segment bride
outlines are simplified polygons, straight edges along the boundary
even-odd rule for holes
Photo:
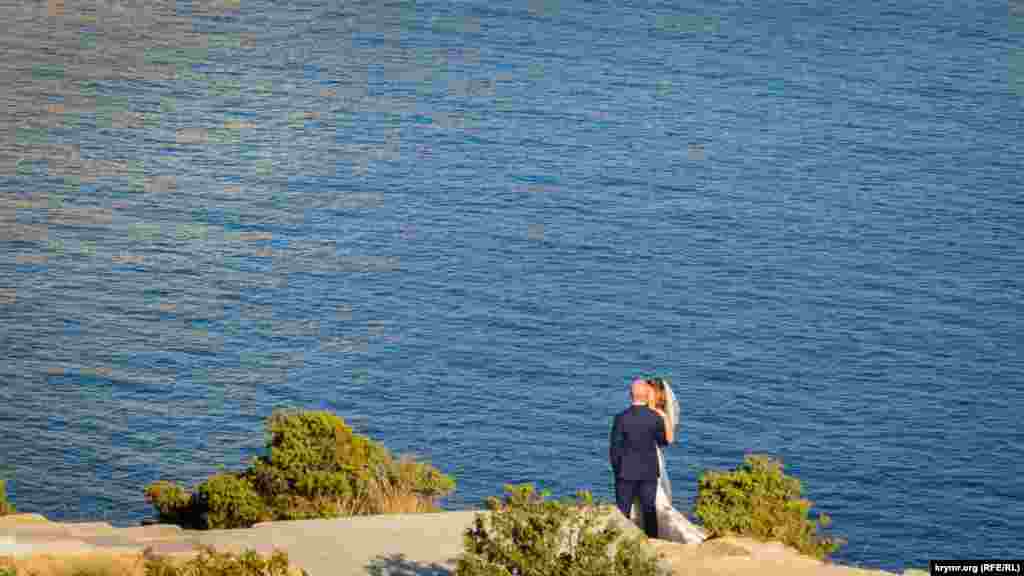
[[[655,502],[657,514],[658,538],[681,543],[700,543],[706,539],[706,531],[693,523],[681,512],[673,507],[671,497],[671,485],[666,471],[664,457],[659,445],[657,451],[659,463],[659,479]],[[655,378],[646,379],[654,392],[651,396],[650,407],[661,414],[666,421],[666,429],[673,443],[675,428],[679,419],[679,407],[667,378]],[[630,513],[634,522],[641,524],[642,514],[637,503],[634,502]]]

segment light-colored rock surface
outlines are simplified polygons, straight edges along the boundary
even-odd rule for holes
[[[0,556],[22,557],[40,554],[67,554],[87,552],[134,553],[151,547],[153,553],[185,556],[195,554],[201,544],[223,551],[240,551],[250,549],[267,555],[277,548],[286,551],[292,564],[307,571],[312,576],[427,574],[446,574],[454,570],[456,558],[462,552],[463,532],[472,525],[477,511],[392,515],[264,523],[249,529],[197,531],[183,530],[176,526],[154,525],[118,529],[102,523],[54,523],[41,518],[6,519],[0,526]]]
[[[795,550],[777,542],[760,542],[751,538],[728,537],[706,541],[698,545],[685,545],[658,540],[651,542],[659,555],[667,560],[673,571],[673,576],[751,576],[755,575],[782,576],[895,576],[890,572],[864,569],[828,563],[800,554]]]
[[[15,541],[13,537],[9,536],[0,536],[0,556],[9,555],[21,555],[31,551],[31,546],[26,544],[20,544]]]
[[[63,524],[67,529],[69,534],[76,537],[81,536],[86,536],[102,534],[108,534],[116,530],[113,526],[105,522],[82,522],[78,523]]]
[[[309,572],[310,576],[351,575],[445,574],[454,570],[456,558],[462,551],[462,534],[472,525],[476,511],[409,514],[267,523],[245,530],[210,531],[202,533],[196,540],[220,549],[241,549],[247,547],[268,552],[276,547],[285,549],[293,563]]]
[[[71,554],[94,551],[94,546],[81,540],[53,535],[47,535],[28,538],[19,538],[8,535],[0,537],[0,556],[22,556],[39,553]]]
[[[219,550],[239,551],[249,549],[268,554],[275,549],[285,550],[294,566],[304,569],[312,576],[435,576],[453,573],[458,555],[463,552],[463,533],[474,524],[477,510],[426,514],[404,514],[264,523],[249,529],[200,531],[183,530],[176,526],[152,525],[142,527],[118,528],[100,523],[54,523],[34,514],[0,518],[0,556],[22,557],[41,554],[114,553],[138,553],[150,546],[154,553],[188,556],[197,553],[199,545],[209,545]],[[779,543],[763,543],[752,539],[730,537],[697,544],[680,544],[658,540],[650,541],[659,555],[661,565],[677,576],[885,576],[895,576],[891,573],[831,564],[803,556]],[[612,521],[626,529],[627,535],[642,533],[614,508],[602,518],[602,525]]]

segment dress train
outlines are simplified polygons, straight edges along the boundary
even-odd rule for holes
[[[683,513],[673,507],[671,500],[671,487],[665,470],[664,459],[660,447],[658,447],[659,469],[660,474],[656,498],[656,505],[658,529],[658,538],[679,543],[700,543],[707,539],[706,532],[700,527],[691,522]],[[635,501],[631,509],[631,519],[639,526],[643,526],[642,513]]]

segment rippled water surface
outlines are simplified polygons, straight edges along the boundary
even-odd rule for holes
[[[670,374],[683,406],[682,441],[666,453],[677,506],[690,510],[702,469],[735,467],[747,451],[776,454],[848,541],[836,560],[893,569],[941,558],[1019,557],[1024,514],[1022,405],[1022,128],[1024,9],[1013,3],[658,3],[630,2],[290,3],[226,0],[219,3],[8,3],[0,8],[3,140],[0,149],[0,470],[18,507],[59,519],[103,519],[128,525],[150,515],[141,487],[160,478],[193,484],[223,466],[239,468],[262,448],[262,420],[279,406],[331,409],[394,450],[419,453],[459,480],[446,508],[478,507],[506,483],[534,481],[562,496],[583,487],[612,499],[607,443],[612,415],[626,405],[626,384],[638,371]]]

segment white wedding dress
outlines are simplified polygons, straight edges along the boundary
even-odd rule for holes
[[[706,532],[700,527],[694,524],[681,512],[672,506],[671,493],[671,484],[669,480],[661,447],[657,445],[657,451],[659,463],[659,478],[655,504],[657,513],[658,538],[679,543],[701,543],[707,538]],[[673,393],[670,387],[666,385],[666,391],[667,401],[666,412],[673,422],[678,422],[679,409]],[[631,519],[639,526],[643,526],[642,513],[635,501],[631,509]]]

